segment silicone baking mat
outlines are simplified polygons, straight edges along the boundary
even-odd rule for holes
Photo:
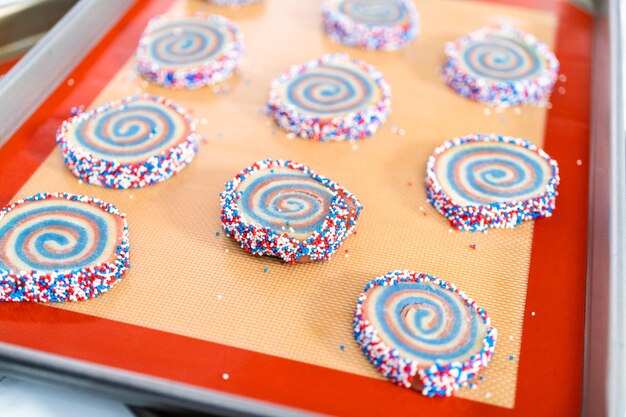
[[[205,1],[152,2],[153,11],[181,14],[202,11],[223,14],[239,24],[245,36],[246,58],[242,73],[221,86],[190,91],[171,91],[149,84],[134,74],[134,59],[128,55],[88,100],[72,102],[90,108],[140,91],[165,96],[191,110],[200,132],[206,139],[192,165],[167,182],[140,190],[107,190],[79,183],[63,165],[58,149],[41,155],[42,164],[12,198],[23,197],[41,191],[64,191],[94,196],[111,202],[127,213],[130,232],[132,268],[123,281],[109,293],[88,302],[58,304],[42,308],[52,315],[50,307],[141,327],[365,377],[370,380],[381,379],[352,339],[351,320],[358,295],[369,280],[395,268],[407,268],[429,273],[458,285],[487,309],[499,334],[496,354],[476,389],[461,389],[457,397],[511,409],[515,406],[520,361],[524,361],[525,322],[550,320],[542,315],[545,301],[527,307],[526,296],[537,239],[533,239],[534,223],[528,222],[512,230],[492,230],[484,234],[451,231],[446,221],[426,202],[423,181],[426,159],[437,145],[450,138],[474,132],[492,132],[525,138],[544,147],[550,118],[561,101],[566,106],[570,81],[563,77],[556,87],[553,110],[529,107],[496,111],[458,96],[438,79],[438,68],[443,62],[443,44],[479,27],[505,22],[531,33],[555,49],[559,24],[556,9],[540,10],[501,4],[460,1],[422,0],[416,3],[423,22],[419,39],[406,49],[391,53],[361,51],[329,42],[322,30],[319,1],[268,0],[257,5],[233,9],[209,6]],[[346,186],[361,199],[364,209],[356,230],[329,262],[289,266],[275,260],[251,257],[221,232],[218,195],[225,183],[240,169],[266,157],[296,160]],[[326,144],[290,138],[262,113],[271,80],[293,64],[304,62],[340,50],[380,68],[392,89],[392,113],[388,122],[370,140]],[[561,194],[574,193],[574,207],[559,196],[555,217],[536,223],[568,228],[560,219],[573,209],[578,223],[586,223],[586,137],[581,133],[570,151],[579,149],[577,158],[559,159],[563,176]],[[202,371],[213,376],[229,373],[229,382],[241,377],[228,360],[205,365]],[[571,295],[584,284],[584,258],[576,260]],[[567,342],[573,356],[582,350],[582,321],[572,321],[578,337]],[[136,45],[139,31],[118,40],[126,52]],[[401,390],[385,383],[378,391],[395,399]],[[66,88],[80,89],[90,76],[70,80]],[[145,10],[133,21],[140,28],[150,14]],[[561,240],[555,234],[543,241],[553,246]],[[573,172],[582,179],[577,184],[565,181]],[[580,246],[585,244],[584,228],[577,228]],[[585,306],[579,303],[573,311],[580,316]],[[47,130],[60,121],[48,118]]]

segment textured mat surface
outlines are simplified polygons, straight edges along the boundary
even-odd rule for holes
[[[18,194],[19,198],[40,191],[65,191],[94,196],[112,202],[129,216],[132,268],[123,282],[109,293],[93,301],[53,306],[378,378],[352,338],[351,320],[359,293],[371,279],[393,269],[406,268],[429,273],[458,285],[487,309],[500,334],[495,357],[476,390],[462,389],[459,396],[506,407],[513,407],[533,228],[532,222],[514,229],[475,234],[450,230],[446,221],[427,203],[422,183],[427,158],[436,146],[449,138],[473,132],[491,132],[523,137],[541,146],[547,110],[534,108],[496,112],[460,97],[439,81],[437,69],[443,62],[443,44],[483,25],[508,22],[552,45],[557,21],[551,14],[506,6],[460,1],[421,0],[418,7],[422,17],[422,34],[408,49],[390,53],[360,51],[331,43],[322,32],[319,5],[316,1],[271,0],[259,5],[234,10],[207,6],[205,2],[179,1],[173,8],[172,13],[201,10],[223,14],[240,25],[245,35],[246,61],[242,74],[232,79],[220,90],[170,91],[148,84],[133,74],[133,59],[113,78],[94,103],[75,103],[91,107],[140,91],[169,97],[193,112],[200,133],[207,138],[194,162],[179,175],[162,184],[139,190],[106,190],[79,183],[63,165],[59,151],[53,152]],[[266,157],[293,159],[346,186],[361,199],[364,209],[355,235],[348,238],[333,259],[321,264],[286,266],[274,260],[250,257],[220,230],[218,195],[224,184],[241,168]],[[392,88],[392,116],[373,138],[355,143],[324,144],[289,138],[260,112],[267,97],[270,81],[293,64],[305,62],[326,53],[343,51],[370,63],[382,71]]]

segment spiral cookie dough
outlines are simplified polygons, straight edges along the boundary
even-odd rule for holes
[[[386,121],[391,109],[391,89],[379,71],[362,61],[352,60],[345,54],[331,54],[303,65],[293,66],[290,70],[273,81],[268,104],[268,112],[273,115],[279,126],[302,137],[326,142],[365,138],[373,134]]]
[[[107,291],[122,278],[129,266],[129,247],[128,232],[125,215],[112,205],[93,198],[69,194],[52,194],[42,193],[11,204],[0,211],[0,301],[31,301],[46,302],[83,300],[97,296]]]
[[[136,54],[138,72],[149,81],[171,88],[196,88],[221,82],[230,77],[240,64],[243,50],[243,38],[237,26],[221,16],[198,14],[193,16],[180,18],[171,18],[164,16],[157,16],[151,20],[141,38]]]
[[[139,95],[112,102],[88,112],[77,115],[62,124],[56,139],[63,155],[65,163],[73,174],[88,183],[109,188],[137,188],[163,181],[180,171],[192,161],[198,150],[198,140],[194,125],[184,109],[165,98],[145,95]]]
[[[233,180],[226,184],[226,190],[220,195],[222,210],[221,220],[224,229],[228,235],[233,237],[249,253],[259,256],[275,256],[288,263],[305,260],[326,261],[338,248],[342,242],[355,228],[361,208],[360,202],[346,189],[330,180],[315,173],[306,166],[289,161],[275,160],[267,160],[257,162],[240,172]]]
[[[373,50],[394,50],[402,47],[417,37],[419,30],[419,15],[412,0],[326,0],[323,7],[323,13],[324,27],[326,32],[332,40],[350,46]]]
[[[368,284],[359,298],[353,323],[355,338],[371,362],[391,381],[403,387],[415,389],[427,396],[448,396],[475,377],[478,372],[488,364],[494,352],[497,335],[496,329],[491,326],[487,313],[455,286],[427,274],[396,270],[374,280]]]
[[[436,209],[447,218],[453,226],[460,230],[483,231],[490,227],[497,228],[511,228],[526,220],[551,216],[554,209],[559,181],[558,163],[543,151],[526,140],[503,136],[478,134],[454,139],[439,146],[428,160],[426,179],[427,198]]]
[[[557,59],[547,46],[533,36],[517,30],[509,26],[501,26],[496,28],[485,28],[469,34],[452,43],[448,43],[445,48],[447,59],[442,70],[442,79],[459,94],[476,101],[500,107],[516,106],[525,104],[542,105],[547,103],[558,75],[559,63]]]

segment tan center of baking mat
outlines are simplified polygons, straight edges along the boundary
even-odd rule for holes
[[[177,2],[174,10],[202,10],[222,13],[240,25],[245,36],[246,62],[242,75],[229,81],[227,90],[216,93],[210,87],[192,91],[169,91],[146,83],[133,75],[131,59],[90,107],[140,91],[168,96],[193,111],[200,133],[207,137],[196,160],[183,172],[167,182],[141,190],[107,190],[79,183],[63,165],[60,153],[55,150],[20,192],[19,196],[58,190],[91,195],[113,203],[129,216],[132,268],[123,282],[107,294],[93,301],[62,304],[57,307],[377,378],[377,374],[353,340],[351,322],[358,295],[369,280],[399,267],[426,272],[457,284],[487,309],[500,333],[496,353],[477,389],[461,389],[458,396],[505,407],[513,407],[533,226],[530,222],[512,230],[490,231],[486,234],[451,231],[446,221],[427,203],[422,182],[428,155],[444,140],[472,132],[494,132],[527,138],[541,146],[546,110],[533,108],[498,113],[460,97],[440,82],[436,69],[442,64],[444,43],[487,24],[509,22],[552,45],[556,24],[554,16],[541,12],[465,1],[420,0],[417,4],[422,18],[422,34],[409,48],[393,53],[359,51],[331,43],[321,31],[320,5],[317,1],[267,0],[263,4],[233,10],[214,7],[201,2]],[[360,198],[364,207],[356,235],[348,238],[333,259],[325,263],[287,266],[269,258],[256,258],[245,253],[220,230],[218,193],[239,169],[265,157],[294,159],[346,186]],[[261,114],[271,80],[292,64],[304,62],[330,52],[345,51],[378,67],[393,89],[392,116],[372,139],[356,143],[324,144],[289,138]]]

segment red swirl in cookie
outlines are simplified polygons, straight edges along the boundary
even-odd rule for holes
[[[75,201],[52,199],[23,204],[5,215],[0,224],[0,269],[9,270],[68,271],[102,263],[115,258],[118,245],[124,228],[120,218],[91,205]]]
[[[241,198],[239,206],[240,214],[251,223],[265,226],[277,232],[284,232],[299,239],[307,239],[313,232],[320,231],[329,212],[331,202],[334,195],[332,191],[306,173],[285,168],[273,168],[275,169],[261,171],[251,176],[238,187],[237,191],[241,192]]]
[[[480,350],[487,328],[476,312],[467,308],[461,298],[429,282],[400,282],[390,286],[380,286],[368,292],[368,297],[363,303],[363,319],[369,321],[376,329],[381,340],[394,347],[406,357],[417,361],[424,366],[428,366],[436,360],[461,361],[468,359],[471,355]]]
[[[453,147],[438,156],[435,166],[435,172],[444,192],[460,204],[470,205],[531,199],[543,193],[552,175],[550,163],[543,157],[537,153],[520,146],[503,142],[474,142],[461,146]]]
[[[138,98],[120,106],[110,106],[92,117],[79,120],[67,133],[67,139],[69,144],[85,149],[98,158],[111,159],[124,163],[135,163],[147,160],[152,156],[161,152],[186,140],[190,132],[189,124],[182,115],[171,108],[156,101],[149,99]]]

